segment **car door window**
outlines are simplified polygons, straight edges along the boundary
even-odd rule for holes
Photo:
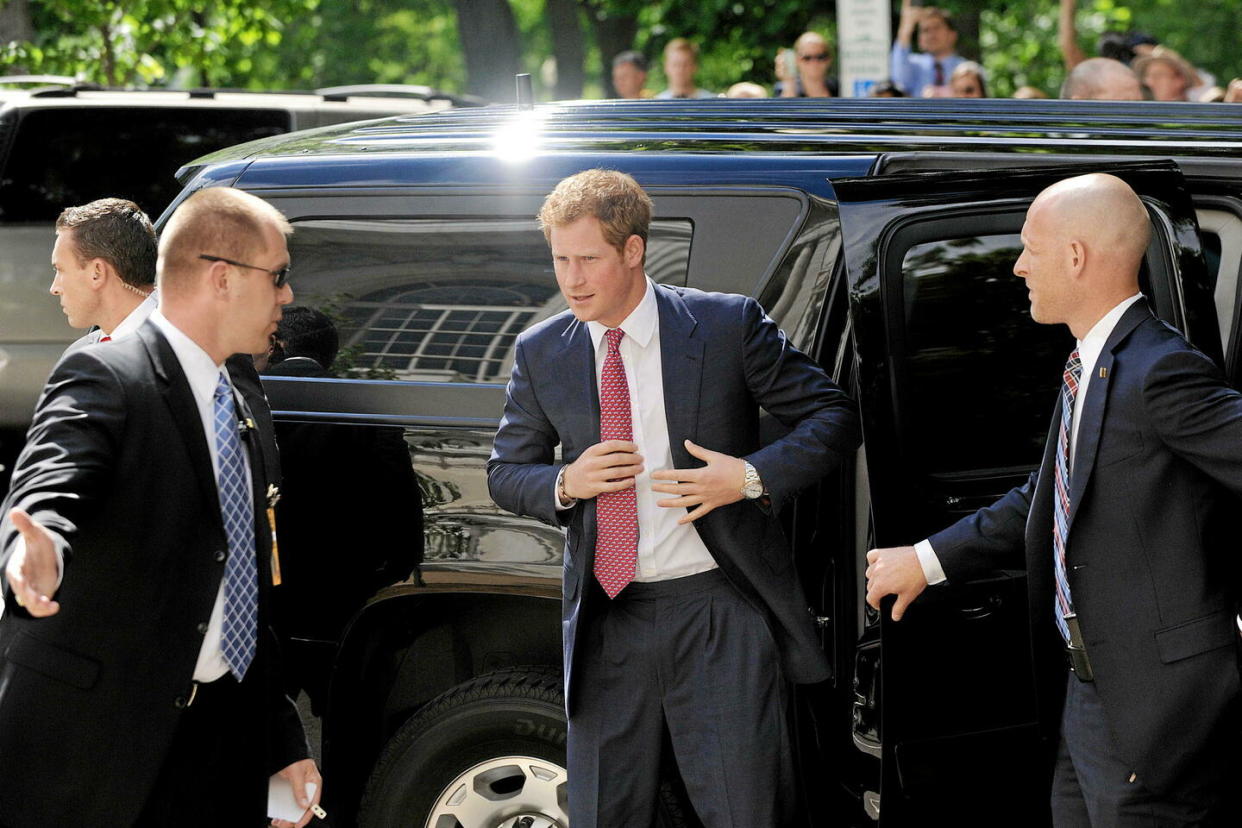
[[[514,343],[520,331],[567,308],[557,286],[547,242],[530,218],[446,219],[329,219],[298,222],[290,243],[294,272],[295,304],[315,306],[337,325],[341,349],[332,373],[347,378],[464,383],[505,383],[511,370]],[[665,218],[652,223],[645,269],[656,283],[685,284],[692,229],[689,221]]]

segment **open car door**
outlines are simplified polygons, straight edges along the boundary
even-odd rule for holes
[[[1192,206],[1181,175],[1173,163],[1139,162],[1093,166],[1046,166],[972,173],[934,172],[833,180],[840,206],[864,426],[870,506],[869,546],[884,547],[913,544],[1020,485],[1039,463],[1065,360],[1075,341],[1064,325],[1040,325],[1031,320],[1025,284],[1013,274],[1025,212],[1036,193],[1059,179],[1086,172],[1110,172],[1128,181],[1146,203],[1155,229],[1140,281],[1155,312],[1219,362],[1222,349]],[[855,664],[855,745],[881,758],[880,790],[868,808],[882,825],[1047,825],[1051,749],[1041,738],[1030,655],[1025,571],[1006,571],[979,581],[928,589],[898,623],[867,608]]]

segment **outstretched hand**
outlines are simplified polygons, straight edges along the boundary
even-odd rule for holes
[[[9,512],[10,521],[21,535],[23,542],[17,546],[8,562],[5,573],[13,593],[15,601],[34,617],[48,617],[59,611],[59,604],[50,597],[57,589],[60,574],[58,557],[52,535],[43,525],[33,519],[23,509],[15,508]]]
[[[873,549],[867,553],[868,566],[866,571],[867,585],[866,599],[869,605],[878,611],[882,599],[888,595],[896,595],[896,600],[892,609],[892,621],[899,621],[909,605],[928,585],[925,575],[913,546]]]
[[[706,466],[694,469],[675,469],[659,470],[652,473],[652,479],[673,482],[653,484],[652,491],[679,496],[656,501],[658,506],[666,508],[691,508],[689,512],[678,521],[679,525],[697,520],[715,509],[738,501],[743,498],[741,490],[745,482],[745,464],[741,459],[701,447],[687,439],[684,445],[691,455],[705,462]]]

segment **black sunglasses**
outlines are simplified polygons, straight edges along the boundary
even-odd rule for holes
[[[288,281],[291,269],[290,264],[274,270],[237,261],[222,257],[204,254],[199,254],[198,259],[214,262],[220,262],[239,267],[262,271],[274,277],[274,287],[278,289],[284,287]]]

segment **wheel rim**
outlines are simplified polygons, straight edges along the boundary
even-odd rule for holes
[[[507,756],[492,759],[474,766],[458,775],[441,791],[425,824],[425,828],[568,828],[566,775],[564,768],[554,762],[525,756]]]

